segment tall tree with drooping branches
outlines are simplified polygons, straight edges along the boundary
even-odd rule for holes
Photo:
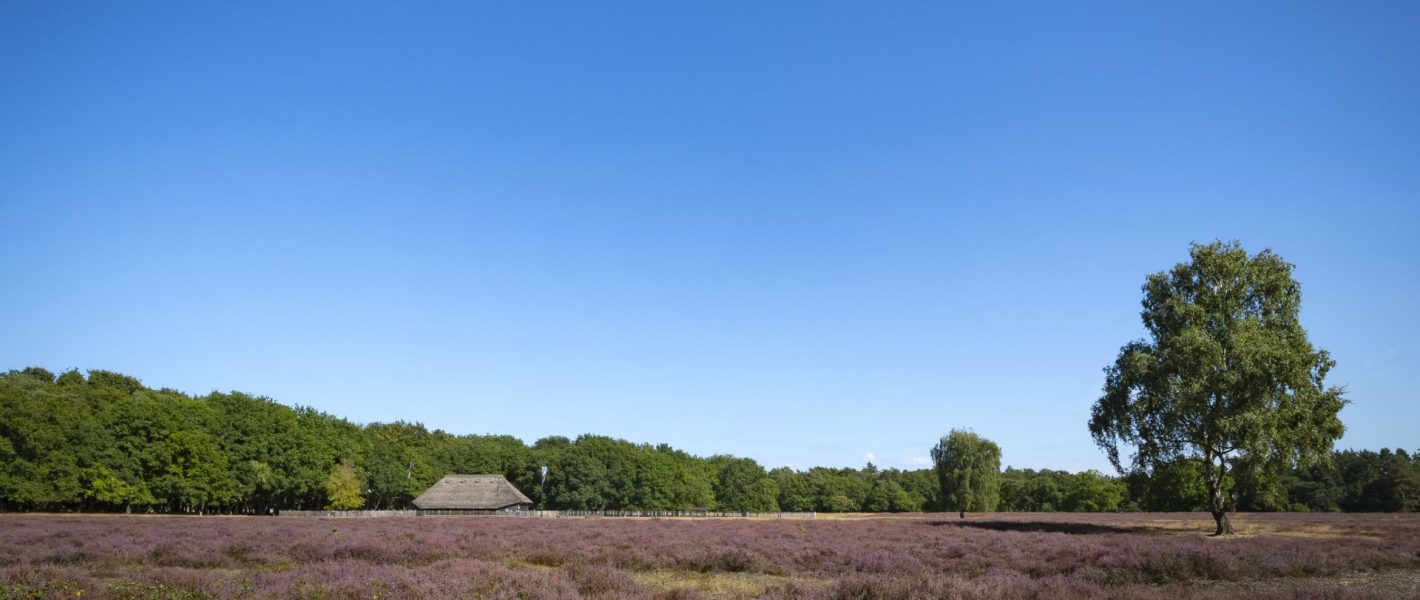
[[[940,485],[944,507],[948,510],[957,510],[961,519],[968,511],[991,512],[996,510],[1000,497],[1000,465],[1001,451],[997,444],[968,430],[953,429],[947,436],[942,437],[937,445],[932,448],[931,454]]]
[[[1191,246],[1190,261],[1149,276],[1143,287],[1142,318],[1151,338],[1123,345],[1114,364],[1107,368],[1103,394],[1093,407],[1089,428],[1095,440],[1116,467],[1124,472],[1120,449],[1129,449],[1131,468],[1147,472],[1183,459],[1201,464],[1218,535],[1234,532],[1228,514],[1235,504],[1227,484],[1238,470],[1273,469],[1308,464],[1325,456],[1344,429],[1337,413],[1347,403],[1340,388],[1326,385],[1325,378],[1334,363],[1327,352],[1313,347],[1299,321],[1301,294],[1291,265],[1269,249],[1250,256],[1237,241]]]

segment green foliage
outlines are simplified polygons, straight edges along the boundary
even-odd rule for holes
[[[715,490],[716,505],[720,510],[770,512],[779,510],[777,502],[778,489],[774,481],[757,462],[751,459],[725,456],[717,456],[710,459],[713,464],[717,464],[719,469],[719,478]]]
[[[1008,468],[1002,475],[1000,509],[1007,511],[1038,512],[1114,512],[1124,508],[1129,489],[1125,482],[1094,471],[1071,473],[1063,471],[1019,469]]]
[[[365,503],[362,492],[362,479],[354,466],[348,461],[342,460],[334,468],[327,479],[325,486],[328,502],[325,507],[328,510],[357,510],[363,507]]]
[[[529,446],[512,436],[451,434],[404,422],[358,425],[312,409],[285,405],[234,391],[194,397],[170,390],[153,390],[130,377],[103,371],[92,383],[76,370],[55,375],[41,368],[0,373],[0,510],[266,513],[296,509],[401,508],[440,476],[450,473],[501,473],[544,508],[784,510],[829,512],[947,510],[938,471],[861,468],[764,469],[753,460],[728,456],[700,458],[664,445],[637,444],[603,436],[547,437]],[[1254,510],[1417,510],[1420,491],[1420,464],[1403,450],[1335,452],[1333,459],[1287,470],[1240,470],[1234,484],[1240,506]],[[997,486],[1002,510],[1058,511],[1139,509],[1154,510],[1199,510],[1208,506],[1201,462],[1183,460],[1131,472],[1120,480],[1093,473],[1006,469]],[[546,487],[539,487],[538,468],[550,466]]]
[[[20,370],[17,374],[31,377],[47,383],[55,381],[55,375],[51,372],[43,368],[30,366]]]
[[[1208,490],[1204,482],[1203,465],[1197,461],[1184,460],[1155,465],[1151,470],[1139,469],[1126,474],[1125,481],[1136,508],[1147,511],[1178,512],[1198,511],[1207,510],[1209,499]]]
[[[715,500],[714,489],[716,474],[707,462],[675,450],[676,463],[674,475],[675,479],[671,508],[683,510],[692,508],[713,506]]]
[[[939,482],[933,469],[920,469],[918,470],[900,472],[899,477],[900,484],[905,492],[910,495],[914,503],[919,506],[921,510],[942,510],[941,490]],[[889,470],[889,477],[893,472]]]
[[[991,512],[996,510],[1000,497],[1000,449],[997,444],[970,431],[954,429],[931,449],[931,454],[939,481],[944,508],[958,512],[964,517],[965,512]]]
[[[779,493],[777,501],[782,510],[796,512],[814,511],[816,509],[814,488],[807,478],[786,467],[780,467],[770,471],[769,475],[774,481]]]
[[[862,510],[872,486],[869,473],[850,469],[835,469],[816,467],[808,470],[808,478],[815,489],[817,509],[828,512],[852,512]]]
[[[1132,449],[1131,468],[1144,470],[1176,461],[1197,461],[1203,466],[1210,507],[1221,533],[1232,532],[1226,514],[1235,503],[1227,488],[1234,467],[1277,471],[1322,459],[1343,430],[1337,413],[1346,403],[1339,388],[1325,386],[1324,379],[1334,364],[1327,353],[1313,348],[1299,322],[1300,287],[1292,277],[1292,266],[1267,249],[1251,257],[1235,242],[1192,246],[1191,261],[1149,276],[1143,288],[1143,320],[1152,340],[1127,343],[1107,370],[1103,396],[1095,404],[1089,426],[1094,439],[1122,472],[1121,448]]]
[[[1066,489],[1065,510],[1076,512],[1111,512],[1120,510],[1127,492],[1127,487],[1121,482],[1091,469],[1073,475],[1069,480],[1069,484]]]
[[[831,496],[824,501],[824,511],[829,512],[854,512],[858,510],[859,505],[845,495],[840,494]]]
[[[614,504],[606,464],[587,449],[572,446],[551,457],[548,478],[546,507],[585,510],[594,510],[624,508]]]
[[[1368,511],[1407,512],[1420,511],[1420,452],[1410,454],[1402,449],[1383,449],[1378,452],[1347,450],[1334,453],[1330,461],[1295,470],[1282,476],[1281,483],[1287,490],[1289,500],[1313,511]]]
[[[891,512],[892,504],[892,499],[896,492],[888,489],[886,485],[879,484],[872,487],[864,501],[862,508],[864,512]]]
[[[1288,510],[1290,506],[1287,490],[1282,482],[1281,475],[1263,465],[1254,465],[1242,460],[1235,463],[1231,480],[1232,495],[1236,500],[1236,505],[1239,510],[1254,512],[1275,512]]]
[[[1000,509],[1008,511],[1033,512],[1052,512],[1065,510],[1064,504],[1065,498],[1063,479],[1068,478],[1068,473],[1052,471],[1017,470],[1008,468],[1002,477],[1000,488]]]
[[[168,497],[170,505],[184,506],[186,511],[201,510],[210,504],[221,504],[230,500],[235,487],[230,477],[225,456],[219,452],[208,433],[199,431],[175,431],[168,434],[160,450],[165,467],[154,486],[159,494]]]
[[[899,489],[893,493],[889,510],[892,512],[917,512],[922,510],[923,504],[921,500],[905,490]]]

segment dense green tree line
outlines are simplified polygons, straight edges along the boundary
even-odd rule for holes
[[[264,514],[283,509],[401,508],[447,473],[501,473],[542,507],[565,509],[707,509],[778,511],[778,487],[767,471],[754,460],[729,456],[697,457],[664,445],[654,446],[592,435],[577,438],[549,437],[529,445],[511,436],[452,434],[405,422],[359,425],[307,407],[290,407],[241,393],[214,393],[196,398],[173,390],[147,388],[134,378],[106,371],[51,373],[35,367],[0,375],[0,510],[65,510]],[[545,483],[538,476],[542,465],[550,469]]]
[[[1367,450],[1345,450],[1332,452],[1329,460],[1307,467],[1273,474],[1262,470],[1241,473],[1228,484],[1237,499],[1237,509],[1244,511],[1291,511],[1420,512],[1420,451],[1412,455],[1401,449],[1383,449],[1378,452]],[[1122,479],[1128,490],[1125,509],[1155,511],[1188,511],[1205,510],[1209,501],[1200,464],[1192,462],[1180,462],[1157,468],[1151,473],[1133,473]]]
[[[293,407],[237,392],[192,396],[169,389],[150,389],[131,377],[104,371],[54,373],[32,368],[0,374],[0,510],[61,510],[264,514],[283,509],[400,508],[447,473],[501,473],[542,507],[561,509],[687,509],[902,512],[944,509],[938,474],[931,469],[908,470],[865,468],[766,469],[751,459],[729,456],[697,457],[664,445],[638,444],[602,436],[548,437],[529,445],[512,436],[451,434],[404,422],[361,425],[306,407]],[[1420,462],[1403,451],[1339,451],[1329,463],[1271,476],[1238,477],[1237,495],[1241,510],[1416,510],[1420,495]],[[999,510],[1057,511],[1116,510],[1201,510],[1207,505],[1200,474],[1183,465],[1117,479],[1100,474],[1006,469],[999,478]],[[549,467],[546,482],[540,481],[539,467]]]
[[[881,470],[870,463],[863,469],[813,467],[806,471],[796,471],[783,467],[772,470],[769,474],[777,489],[777,500],[780,508],[789,511],[846,512],[910,512],[931,509],[939,505],[939,493],[937,481],[928,469],[904,471],[895,469]]]
[[[1112,512],[1124,509],[1128,488],[1121,480],[1093,471],[1074,473],[1063,471],[1021,469],[1007,468],[1001,475],[999,510],[1025,512]]]
[[[1415,512],[1420,510],[1420,450],[1410,455],[1401,449],[1383,449],[1378,452],[1346,450],[1335,453],[1330,463],[1294,471],[1269,482],[1273,490],[1284,490],[1290,503],[1286,508],[1293,510]],[[1273,504],[1264,508],[1282,510],[1281,506]]]

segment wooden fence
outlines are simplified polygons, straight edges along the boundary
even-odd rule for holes
[[[632,510],[563,510],[561,511],[523,511],[527,512],[550,512],[561,518],[591,518],[600,517],[623,518],[755,518],[778,519],[813,519],[817,514],[813,512],[761,512],[739,511],[695,511],[668,510],[662,511]]]

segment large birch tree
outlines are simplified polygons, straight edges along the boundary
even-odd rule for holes
[[[1313,347],[1299,321],[1300,287],[1292,276],[1293,266],[1268,249],[1250,257],[1238,242],[1192,245],[1190,261],[1149,276],[1143,287],[1143,321],[1151,338],[1123,345],[1114,364],[1107,368],[1103,394],[1094,405],[1089,426],[1095,440],[1118,469],[1125,471],[1120,450],[1128,451],[1131,468],[1146,472],[1179,460],[1197,462],[1202,467],[1218,535],[1233,533],[1228,513],[1236,505],[1228,482],[1242,469],[1277,469],[1308,464],[1325,456],[1344,429],[1337,414],[1346,403],[1341,390],[1323,381],[1334,363],[1327,352]]]

